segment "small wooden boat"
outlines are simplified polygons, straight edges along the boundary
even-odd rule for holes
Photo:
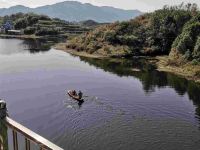
[[[78,102],[82,102],[84,100],[78,97],[80,96],[76,95],[73,95],[71,90],[67,92],[69,96],[75,100],[80,101]]]

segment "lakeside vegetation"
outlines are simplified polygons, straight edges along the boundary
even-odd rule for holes
[[[162,67],[166,66],[166,69],[163,69],[165,71],[171,71],[173,67],[184,68],[178,73],[184,76],[186,73],[188,77],[188,71],[192,65],[192,70],[189,74],[191,74],[190,79],[200,79],[200,67],[198,67],[200,63],[200,12],[196,4],[182,4],[178,6],[165,6],[161,9],[151,13],[147,13],[129,21],[121,22],[117,22],[112,24],[106,25],[101,26],[91,31],[74,38],[69,41],[65,44],[65,49],[72,49],[78,52],[84,52],[88,53],[92,55],[96,55],[110,57],[117,57],[150,56],[168,56],[167,59]],[[161,66],[158,62],[158,67]]]

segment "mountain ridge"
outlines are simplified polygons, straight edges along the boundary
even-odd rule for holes
[[[59,18],[68,21],[78,21],[76,22],[87,20],[92,20],[103,23],[104,22],[105,22],[126,21],[142,14],[143,13],[138,10],[127,10],[116,8],[109,6],[96,6],[89,3],[83,3],[75,1],[66,1],[58,3],[51,5],[47,5],[34,8],[27,7],[22,5],[19,5],[13,6],[9,8],[0,8],[0,16],[10,15],[16,13],[22,12],[23,13],[29,13],[34,12],[32,13],[47,15],[54,18]]]

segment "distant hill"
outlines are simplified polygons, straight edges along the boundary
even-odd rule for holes
[[[79,22],[80,25],[84,27],[96,28],[97,27],[101,25],[111,24],[109,23],[100,23],[93,20],[87,20]]]
[[[80,25],[87,26],[95,26],[99,25],[99,23],[92,20],[88,20],[80,22],[82,24]]]
[[[94,6],[94,5],[87,3],[84,4],[79,2],[73,1],[64,1],[66,2],[57,3],[52,5],[48,5],[40,7],[35,8],[31,8],[20,5],[15,6],[8,8],[4,8],[0,9],[0,16],[2,16],[14,14],[19,12],[26,13],[32,12],[34,13],[47,15],[51,17],[58,18],[69,21],[78,21],[76,22],[87,20],[93,20],[101,23],[106,22],[123,21],[131,19],[141,14],[143,14],[138,10],[125,10],[112,7],[103,6],[103,7]]]

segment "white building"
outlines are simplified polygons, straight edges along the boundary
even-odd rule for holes
[[[23,33],[23,31],[21,30],[8,30],[8,32],[7,30],[8,34],[15,35],[22,35]]]

